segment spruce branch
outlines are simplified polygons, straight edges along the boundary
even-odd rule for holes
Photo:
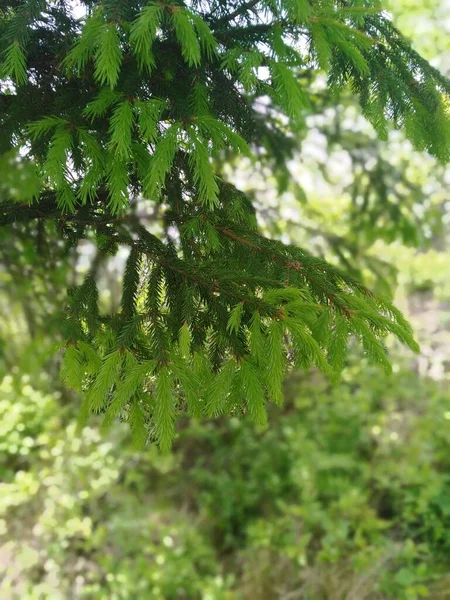
[[[141,447],[151,438],[168,450],[176,432],[176,417],[185,411],[197,417],[224,414],[244,414],[262,425],[266,420],[266,402],[282,402],[282,380],[288,369],[316,367],[334,379],[344,367],[350,335],[359,340],[366,355],[388,369],[384,338],[390,334],[417,352],[409,324],[388,300],[372,294],[354,275],[353,262],[341,253],[343,271],[301,249],[261,235],[251,197],[223,181],[223,163],[245,157],[273,173],[281,191],[289,186],[288,162],[299,147],[315,105],[321,114],[349,89],[357,96],[363,113],[384,139],[393,127],[402,128],[415,147],[447,161],[450,147],[449,82],[415,52],[387,17],[358,2],[312,2],[306,0],[246,1],[221,5],[213,15],[213,5],[90,1],[88,16],[78,21],[67,12],[65,3],[25,0],[9,10],[0,39],[1,83],[15,82],[11,95],[0,93],[2,135],[0,141],[0,227],[12,235],[35,233],[41,244],[46,221],[56,222],[56,237],[69,249],[86,239],[97,246],[97,260],[103,261],[124,246],[130,252],[125,264],[120,309],[114,314],[101,314],[96,268],[68,298],[63,327],[67,343],[62,377],[84,394],[82,418],[93,412],[104,414],[106,426],[118,417],[129,423],[136,445]],[[382,173],[375,170],[368,179],[362,208],[372,217],[371,193]],[[328,91],[317,92],[314,82],[326,72]],[[391,205],[380,191],[385,207]]]
[[[222,26],[242,15],[246,15],[248,13],[262,1],[260,0],[252,0],[243,3],[233,11],[228,14],[216,20],[212,21],[214,31],[218,26]]]

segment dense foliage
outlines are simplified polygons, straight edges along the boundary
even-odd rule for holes
[[[0,547],[3,580],[0,595],[23,600],[81,598],[109,599],[270,600],[274,599],[354,600],[449,598],[450,504],[448,437],[450,418],[450,391],[403,368],[391,380],[366,367],[347,369],[344,382],[334,390],[319,376],[287,380],[285,411],[271,410],[271,427],[262,430],[236,418],[185,425],[171,455],[161,459],[155,448],[144,455],[131,450],[124,429],[116,427],[109,440],[102,437],[93,423],[76,436],[73,416],[62,410],[55,395],[36,390],[27,379],[4,378],[0,386],[1,450],[5,480],[1,487],[0,525],[4,542]]]
[[[415,147],[447,161],[450,133],[448,114],[449,82],[411,47],[376,3],[363,1],[299,0],[233,2],[147,3],[119,0],[81,2],[83,14],[77,19],[71,2],[8,1],[0,10],[2,171],[0,219],[5,236],[22,237],[59,266],[83,240],[95,248],[85,282],[72,288],[62,325],[66,342],[63,379],[84,394],[82,417],[101,411],[109,425],[118,415],[128,421],[139,446],[151,437],[164,449],[171,445],[179,412],[201,417],[245,413],[260,425],[266,421],[266,401],[282,402],[282,379],[289,365],[304,368],[314,365],[333,378],[344,366],[349,335],[361,340],[365,353],[389,369],[384,340],[389,332],[417,351],[409,325],[387,297],[372,294],[351,271],[335,267],[305,250],[260,235],[251,198],[220,176],[224,161],[243,154],[270,168],[281,192],[289,178],[287,167],[315,103],[317,75],[327,73],[328,91],[337,94],[350,87],[358,97],[362,112],[384,140],[391,125],[402,128]],[[129,250],[124,273],[121,305],[117,311],[103,312],[98,300],[99,272],[123,246]],[[10,264],[23,261],[17,245],[3,249]]]

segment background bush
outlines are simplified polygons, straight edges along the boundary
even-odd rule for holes
[[[173,455],[162,456],[152,447],[144,454],[134,452],[128,444],[126,430],[118,426],[109,442],[93,424],[77,435],[73,414],[61,405],[58,395],[45,393],[23,376],[18,380],[6,375],[0,386],[1,435],[4,481],[1,486],[2,596],[21,599],[58,598],[132,599],[137,598],[267,599],[271,598],[354,599],[448,597],[450,557],[450,490],[448,440],[450,421],[450,391],[434,381],[424,380],[403,366],[390,378],[357,363],[346,371],[345,381],[333,388],[317,374],[293,376],[286,384],[285,409],[273,411],[268,429],[260,429],[238,419],[184,424]]]

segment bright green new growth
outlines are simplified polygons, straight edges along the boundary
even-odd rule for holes
[[[64,323],[65,346],[63,380],[84,393],[82,419],[93,413],[104,413],[106,426],[119,417],[128,421],[138,446],[151,439],[167,450],[174,438],[177,415],[186,412],[197,417],[244,413],[260,425],[266,422],[266,401],[282,402],[282,381],[287,369],[316,367],[335,378],[344,367],[350,335],[360,340],[366,354],[389,371],[384,340],[389,333],[417,352],[410,327],[387,299],[375,296],[352,277],[303,250],[260,236],[251,200],[219,176],[222,160],[241,154],[267,162],[281,182],[286,175],[285,163],[293,153],[293,134],[304,126],[312,92],[308,78],[313,71],[327,71],[329,87],[335,92],[349,85],[359,97],[363,113],[383,138],[391,125],[402,127],[416,148],[425,149],[443,161],[449,159],[450,137],[448,102],[450,83],[416,53],[374,3],[361,1],[256,0],[245,2],[178,3],[113,0],[84,2],[87,17],[77,21],[71,13],[71,3],[30,0],[0,8],[1,79],[9,86],[3,96],[1,152],[11,158],[20,149],[37,168],[16,193],[0,199],[1,225],[36,219],[55,219],[72,246],[87,238],[99,249],[88,277],[70,296]],[[120,312],[112,315],[100,313],[97,286],[97,267],[121,246],[128,247]],[[165,235],[157,236],[146,227],[146,218],[160,205]],[[263,99],[267,109],[259,109],[257,99]]]

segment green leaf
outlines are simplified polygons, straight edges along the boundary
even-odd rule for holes
[[[181,125],[180,123],[173,123],[166,131],[164,135],[157,144],[155,151],[150,164],[150,169],[147,177],[145,181],[145,192],[150,198],[158,197],[165,182],[166,175],[171,168],[178,146],[178,135]]]
[[[347,354],[347,349],[349,332],[349,328],[346,319],[337,314],[336,313],[334,326],[332,327],[330,341],[328,348],[327,358],[330,365],[337,375],[344,369]]]
[[[3,63],[0,68],[0,78],[5,79],[10,77],[17,85],[24,85],[28,83],[27,65],[26,61],[25,52],[18,40],[14,40],[6,49],[3,54]]]
[[[208,416],[217,416],[223,413],[224,407],[226,402],[234,379],[236,374],[236,363],[234,359],[229,359],[222,367],[222,368],[212,380],[206,395],[206,409]]]
[[[51,140],[46,159],[43,168],[46,174],[57,184],[63,183],[65,174],[67,161],[67,154],[72,145],[72,136],[69,130],[64,127],[59,127],[54,134]]]
[[[102,28],[98,38],[98,45],[95,52],[95,65],[94,74],[95,78],[100,85],[108,84],[111,88],[115,87],[118,81],[123,57],[121,47],[121,42],[117,27],[114,23],[107,23]]]
[[[83,111],[83,115],[92,121],[97,117],[103,116],[109,108],[120,100],[121,94],[109,88],[102,88],[94,100],[88,103]]]
[[[69,153],[73,145],[73,140],[71,132],[65,127],[58,127],[51,140],[43,167],[44,172],[56,189],[56,196],[57,204],[63,212],[71,212],[75,209],[76,199],[74,190],[67,180],[68,163]]]
[[[250,360],[246,359],[240,363],[240,373],[243,389],[245,396],[246,404],[249,417],[258,425],[265,425],[267,422],[266,402],[264,392],[262,385],[262,377],[253,363]]]
[[[259,83],[258,74],[258,69],[263,62],[264,56],[260,51],[256,50],[251,52],[245,52],[242,56],[243,59],[240,66],[239,73],[239,78],[243,85],[246,92],[248,93],[255,89]]]
[[[195,417],[200,417],[203,415],[205,408],[205,404],[202,392],[203,392],[201,380],[191,367],[191,365],[177,356],[172,355],[171,358],[172,362],[172,366],[171,366],[174,377],[179,383],[180,389],[179,390],[186,401],[188,415]]]
[[[172,389],[173,383],[171,375],[167,368],[160,368],[156,376],[154,420],[155,426],[155,435],[160,448],[164,452],[170,450],[175,434],[175,400]]]
[[[303,115],[305,108],[308,108],[309,104],[308,96],[295,76],[292,69],[288,65],[278,61],[271,60],[269,64],[270,71],[272,76],[273,86],[276,93],[276,99],[282,108],[286,111],[287,115],[294,119],[299,119]]]
[[[114,420],[136,396],[141,394],[142,390],[142,385],[146,379],[150,377],[154,371],[156,366],[156,361],[145,361],[141,363],[137,363],[126,371],[122,379],[115,389],[111,400],[104,414],[103,428],[108,428]]]
[[[293,302],[299,300],[303,302],[309,297],[308,292],[304,290],[298,288],[290,287],[285,287],[281,288],[273,288],[265,291],[263,298],[264,302],[266,302],[275,306],[282,302]]]
[[[377,339],[375,335],[364,321],[364,320],[353,315],[349,322],[349,327],[351,331],[360,337],[364,349],[368,357],[382,366],[386,373],[392,373],[392,368],[387,356],[387,348]]]
[[[201,62],[201,57],[199,41],[190,18],[190,13],[185,9],[178,7],[173,7],[172,14],[172,20],[178,42],[180,44],[183,57],[189,66],[199,66]]]
[[[138,295],[140,279],[140,270],[142,258],[141,252],[135,248],[132,248],[126,262],[125,267],[122,289],[122,296],[121,305],[123,314],[127,318],[131,318],[136,312],[136,306]]]
[[[27,129],[29,134],[32,139],[37,139],[42,136],[48,133],[56,127],[65,125],[64,119],[54,116],[48,116],[41,119],[28,124]]]
[[[143,402],[136,398],[130,403],[130,409],[128,413],[128,422],[130,426],[132,437],[133,446],[138,450],[142,450],[145,446],[148,436],[148,430],[146,424],[146,414],[143,407]]]
[[[362,75],[367,75],[369,72],[369,66],[366,60],[360,50],[356,46],[353,41],[348,42],[346,41],[337,39],[336,44],[339,49],[342,53],[353,65],[358,72]]]
[[[227,330],[231,332],[237,333],[240,327],[243,314],[244,307],[244,303],[242,302],[238,304],[231,310],[227,325]]]
[[[290,17],[297,23],[302,24],[308,21],[309,17],[313,14],[313,7],[309,0],[284,0],[286,8]]]
[[[79,350],[82,354],[86,372],[92,374],[96,374],[100,368],[102,364],[102,360],[93,347],[87,343],[82,341],[78,341],[77,346]]]
[[[265,341],[264,336],[262,330],[262,326],[260,314],[258,311],[255,311],[252,316],[249,330],[250,334],[250,347],[251,353],[253,360],[257,363],[262,362],[265,352]]]
[[[65,179],[59,183],[56,192],[56,202],[58,206],[63,213],[71,213],[75,210],[76,202],[76,197],[73,189],[69,183]]]
[[[192,144],[192,149],[189,155],[189,162],[193,171],[194,179],[198,189],[198,198],[201,203],[206,205],[209,209],[213,209],[218,203],[218,198],[219,188],[214,170],[210,158],[210,153],[206,144],[196,136],[192,128],[188,128],[187,132]]]
[[[82,382],[84,374],[83,356],[76,345],[70,342],[66,347],[63,358],[61,372],[61,380],[67,385],[78,391],[81,391]]]
[[[84,165],[85,171],[81,183],[77,192],[77,197],[83,205],[92,200],[96,197],[100,184],[104,176],[105,166],[105,154],[103,149],[97,139],[91,134],[83,128],[78,128],[76,132],[79,140],[79,146],[84,158]]]
[[[197,116],[208,115],[210,112],[210,108],[208,92],[207,86],[200,82],[197,82],[192,88],[191,93],[189,97],[189,106],[193,114]]]
[[[162,112],[166,106],[166,102],[159,99],[153,99],[148,101],[137,101],[135,105],[138,111],[138,122],[141,135],[144,140],[152,144],[156,142],[159,134],[158,127],[158,123],[161,117]]]
[[[321,69],[328,71],[332,57],[332,48],[327,37],[326,31],[320,22],[314,22],[310,24],[311,39],[314,54]]]
[[[68,53],[63,61],[63,65],[68,73],[74,68],[78,74],[83,71],[87,63],[93,55],[103,31],[105,24],[102,9],[96,9],[86,20],[81,34],[74,45]]]
[[[213,59],[217,52],[217,42],[214,36],[206,22],[202,18],[197,15],[190,13],[190,17],[192,20],[198,33],[200,45],[209,60]]]
[[[79,139],[84,156],[94,168],[101,170],[104,163],[104,151],[96,137],[83,128],[77,128],[76,133]]]
[[[118,381],[124,358],[123,352],[115,350],[106,356],[98,372],[93,385],[88,392],[89,402],[88,402],[90,412],[100,412],[106,404],[110,393],[112,392],[113,387]]]
[[[267,340],[267,364],[266,385],[270,397],[276,404],[281,404],[283,400],[283,392],[282,387],[285,369],[285,358],[283,349],[284,341],[284,326],[283,321],[273,320],[268,329]]]
[[[130,43],[138,62],[138,66],[141,71],[145,69],[150,73],[153,69],[155,65],[155,58],[152,50],[152,46],[157,34],[157,30],[163,15],[162,5],[154,4],[149,4],[141,10],[132,25],[130,31]]]
[[[180,355],[184,358],[188,358],[190,355],[190,349],[192,338],[188,323],[186,321],[180,329],[178,339],[178,343],[180,351]]]
[[[327,347],[330,335],[330,331],[332,316],[331,310],[327,308],[323,310],[315,320],[311,326],[311,331],[312,335],[317,342],[323,347]]]
[[[127,164],[125,160],[115,157],[110,160],[107,175],[107,184],[109,195],[109,206],[113,214],[116,214],[122,211],[128,204],[128,186],[129,180]]]
[[[295,352],[298,365],[304,368],[308,368],[311,364],[315,364],[319,369],[326,373],[330,371],[327,361],[319,345],[305,326],[303,322],[295,320],[294,318],[286,318],[284,322],[293,339]]]
[[[110,147],[114,153],[123,158],[129,157],[131,143],[133,122],[133,110],[132,105],[127,99],[116,106],[111,117],[109,130],[110,134]]]
[[[195,122],[202,136],[205,140],[210,139],[217,149],[228,147],[232,148],[236,151],[244,154],[250,156],[251,152],[249,146],[243,138],[224,123],[208,115],[202,115],[196,118]]]

